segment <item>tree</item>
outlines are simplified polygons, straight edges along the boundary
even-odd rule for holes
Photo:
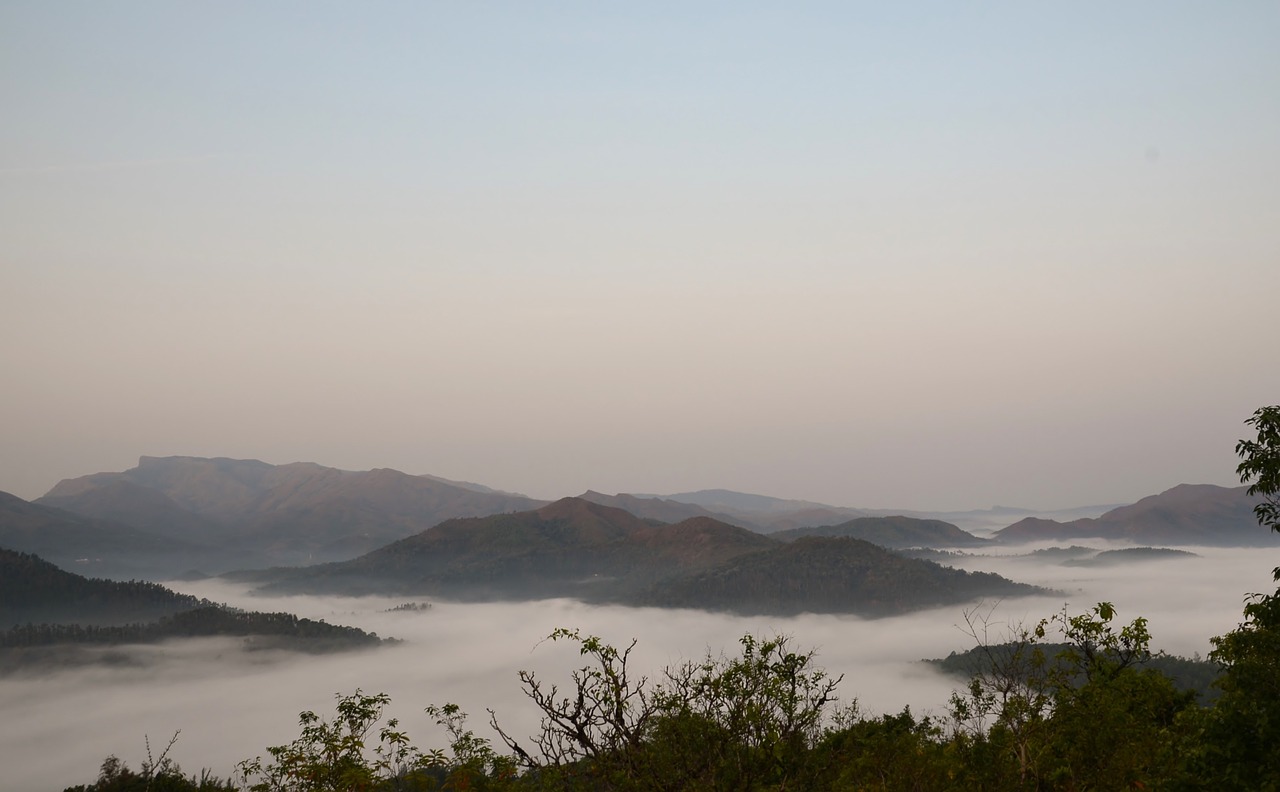
[[[397,730],[399,722],[394,718],[386,720],[377,731],[378,741],[370,758],[366,752],[368,736],[382,720],[383,710],[391,701],[386,694],[365,695],[358,689],[351,695],[338,695],[337,717],[329,723],[310,710],[300,714],[301,735],[290,744],[266,748],[272,759],[265,762],[259,757],[239,763],[238,769],[250,792],[350,792],[385,788],[388,780],[422,780],[418,778],[407,779],[427,764],[418,749],[413,747],[405,733]]]
[[[1217,684],[1223,692],[1206,724],[1204,751],[1196,760],[1201,774],[1222,789],[1280,790],[1280,683],[1280,589],[1270,595],[1252,594],[1246,599],[1243,622],[1232,632],[1212,639],[1211,659],[1222,665],[1224,672]],[[1264,498],[1253,510],[1260,524],[1280,533],[1280,406],[1260,407],[1245,423],[1256,428],[1256,440],[1239,440],[1235,450],[1242,460],[1236,469],[1242,483],[1252,482],[1247,492]],[[1273,578],[1280,581],[1280,566],[1273,569]]]
[[[1251,483],[1247,491],[1250,496],[1261,495],[1263,500],[1254,507],[1254,512],[1259,524],[1280,533],[1280,405],[1260,407],[1244,424],[1255,427],[1258,436],[1253,440],[1238,440],[1235,451],[1242,461],[1236,467],[1241,483]],[[1280,567],[1276,567],[1273,572],[1273,578],[1280,582]]]
[[[1111,603],[1101,602],[1085,614],[1071,616],[1066,611],[1037,623],[1034,628],[1018,627],[1011,641],[993,645],[987,641],[985,616],[967,613],[970,634],[978,640],[984,661],[965,692],[952,695],[951,713],[956,725],[953,741],[966,755],[965,770],[978,787],[1054,789],[1136,788],[1170,783],[1182,777],[1182,754],[1190,737],[1189,723],[1181,714],[1191,706],[1194,694],[1178,692],[1167,676],[1140,666],[1151,657],[1146,619],[1138,618],[1117,630],[1112,623],[1117,613]],[[1065,647],[1051,657],[1041,642],[1053,627],[1066,639]]]
[[[815,776],[813,748],[823,736],[824,713],[840,680],[812,666],[814,654],[791,651],[788,637],[761,639],[749,635],[742,637],[740,657],[712,657],[666,669],[660,681],[632,675],[627,665],[634,642],[621,651],[598,638],[563,629],[554,631],[548,639],[574,641],[588,663],[572,673],[572,686],[563,692],[556,686],[545,686],[530,673],[520,672],[526,694],[542,714],[541,729],[528,750],[505,732],[491,716],[491,723],[533,783],[560,790],[737,790],[805,788],[803,779]]]

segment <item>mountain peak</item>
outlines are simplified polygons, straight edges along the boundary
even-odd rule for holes
[[[547,505],[536,509],[535,513],[544,519],[571,520],[585,519],[602,520],[613,523],[640,523],[641,521],[630,513],[622,509],[597,503],[578,497],[571,496],[562,498]]]

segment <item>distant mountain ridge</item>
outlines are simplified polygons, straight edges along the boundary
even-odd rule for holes
[[[1026,518],[995,533],[995,537],[1002,543],[1010,544],[1037,541],[1071,541],[1090,538],[1104,538],[1129,541],[1143,545],[1276,546],[1280,541],[1275,535],[1259,527],[1252,510],[1257,501],[1246,494],[1246,486],[1230,488],[1213,485],[1196,485],[1182,484],[1129,505],[1115,508],[1096,518],[1088,518],[1065,522],[1036,518]]]
[[[727,610],[742,613],[786,614],[807,611],[883,615],[988,596],[1008,597],[1045,592],[992,575],[977,575],[895,555],[868,543],[845,539],[809,539],[790,544],[701,515],[673,524],[641,519],[623,510],[578,498],[566,498],[533,511],[451,520],[352,560],[296,569],[280,569],[241,577],[263,583],[261,593],[424,594],[463,600],[503,600],[572,597],[587,601]]]
[[[771,534],[774,538],[789,541],[809,536],[826,537],[845,537],[859,539],[890,549],[900,549],[920,547],[931,548],[981,547],[993,544],[992,540],[982,539],[942,520],[923,519],[901,516],[861,517],[835,525],[807,527],[785,530]]]
[[[643,519],[656,519],[668,523],[672,523],[695,517],[708,517],[724,523],[763,533],[767,532],[756,523],[737,516],[710,510],[696,504],[644,495],[643,496],[621,493],[612,496],[589,490],[577,497],[584,500],[599,504],[623,509]]]
[[[407,475],[396,470],[344,471],[309,463],[271,465],[260,461],[217,458],[143,456],[137,467],[119,473],[100,473],[60,482],[36,502],[93,518],[113,519],[158,535],[243,548],[256,554],[266,563],[291,564],[351,557],[454,517],[484,515],[533,508],[545,502],[490,490],[479,485],[450,483],[437,477]]]
[[[1038,510],[994,505],[991,509],[940,512],[912,509],[854,508],[802,500],[787,499],[720,489],[710,489],[664,495],[637,494],[630,497],[660,499],[696,505],[723,514],[729,515],[766,533],[803,528],[837,525],[859,517],[887,517],[896,516],[941,520],[968,532],[981,531],[984,536],[1024,516],[1081,517],[1097,516],[1117,506],[1085,506],[1066,509]]]
[[[630,497],[642,499],[656,499],[698,506],[714,514],[725,515],[734,520],[742,522],[764,533],[796,528],[836,524],[861,516],[870,516],[875,513],[868,510],[846,507],[839,507],[808,501],[788,499],[721,489],[710,489],[667,495],[636,494]]]
[[[152,533],[127,524],[111,520],[85,516],[42,504],[29,502],[0,491],[0,548],[39,555],[62,566],[92,573],[123,577],[149,576],[158,571],[178,567],[186,569],[215,553],[213,549],[200,543]],[[246,562],[250,559],[233,550],[219,554],[229,564]]]

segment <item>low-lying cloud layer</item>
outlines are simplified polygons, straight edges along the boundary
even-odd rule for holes
[[[816,648],[820,667],[845,676],[839,693],[871,713],[895,712],[909,705],[916,714],[941,714],[955,682],[914,661],[968,648],[972,642],[963,632],[964,608],[947,608],[880,620],[814,614],[793,618],[742,618],[696,611],[597,607],[565,600],[518,603],[462,604],[439,602],[422,612],[385,612],[404,598],[294,597],[264,600],[219,581],[174,584],[178,590],[256,610],[283,610],[404,639],[403,645],[360,653],[314,657],[270,651],[245,651],[241,639],[204,639],[112,650],[113,664],[0,679],[0,761],[13,788],[48,789],[92,781],[103,758],[114,753],[136,767],[146,758],[144,736],[156,754],[176,729],[183,731],[171,755],[190,772],[206,766],[221,777],[231,774],[235,762],[297,737],[297,713],[310,709],[327,716],[337,693],[386,692],[392,696],[392,708],[419,747],[444,746],[444,735],[421,710],[427,705],[454,701],[472,715],[471,725],[481,736],[490,736],[485,709],[491,707],[511,734],[527,735],[537,727],[537,713],[521,693],[516,673],[523,668],[564,686],[580,660],[572,646],[543,641],[556,627],[575,627],[621,646],[638,638],[631,665],[637,673],[658,676],[663,668],[712,652],[733,655],[742,634],[790,634],[800,648]],[[1157,649],[1185,655],[1208,652],[1210,638],[1237,625],[1245,593],[1269,590],[1273,560],[1251,550],[1192,548],[1199,556],[1110,567],[1070,567],[1013,557],[963,557],[955,563],[1062,590],[1065,595],[988,603],[993,640],[1003,636],[1005,625],[1036,621],[1066,607],[1074,614],[1103,599],[1115,603],[1121,620],[1147,616]]]

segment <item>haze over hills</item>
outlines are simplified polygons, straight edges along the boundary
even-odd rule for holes
[[[713,513],[722,514],[750,523],[758,530],[765,533],[805,526],[829,525],[872,514],[869,510],[836,506],[808,501],[788,499],[721,489],[709,489],[665,495],[642,494],[633,497],[645,499],[661,499],[699,506]]]
[[[1089,538],[1102,538],[1131,541],[1137,544],[1172,544],[1218,546],[1276,546],[1280,541],[1276,535],[1259,528],[1252,509],[1259,499],[1249,497],[1244,486],[1232,488],[1209,485],[1182,484],[1129,505],[1110,510],[1097,518],[1086,518],[1063,523],[1048,519],[1026,518],[995,533],[995,537],[1002,543],[1019,543],[1035,541],[1070,541]]]
[[[760,534],[701,516],[673,524],[641,519],[626,511],[577,498],[566,498],[535,510],[473,518],[453,519],[352,560],[292,570],[271,570],[274,582],[263,590],[268,592],[419,593],[474,600],[526,599],[565,596],[587,599],[610,599],[635,591],[677,571],[706,566],[738,555],[773,547],[777,543]]]
[[[230,550],[219,550],[194,542],[157,534],[115,521],[84,516],[38,503],[32,503],[0,491],[0,548],[39,555],[65,568],[114,577],[145,577],[187,569],[215,557],[228,565],[248,563],[251,557]]]
[[[787,499],[720,489],[709,489],[665,495],[644,494],[631,496],[644,499],[655,498],[695,505],[751,523],[764,533],[808,527],[836,525],[858,517],[877,516],[902,516],[946,521],[968,532],[979,531],[986,534],[1029,516],[1050,517],[1054,519],[1072,519],[1098,516],[1120,504],[1071,507],[1066,509],[1038,510],[1000,506],[979,510],[934,512],[911,509],[879,509],[847,507],[802,500]]]
[[[143,456],[136,468],[116,473],[101,473],[62,481],[36,502],[90,517],[116,519],[151,533],[239,547],[259,555],[261,563],[292,564],[349,558],[453,517],[483,515],[536,507],[543,502],[474,485],[462,485],[427,476],[413,476],[385,468],[353,473],[304,462],[277,466],[254,460]]]
[[[609,495],[589,490],[576,497],[598,504],[622,509],[644,519],[657,519],[663,522],[672,523],[695,517],[709,517],[724,523],[763,533],[768,533],[757,522],[735,515],[710,510],[696,504],[646,495],[636,495],[621,493]]]
[[[1044,591],[992,575],[977,575],[891,554],[869,543],[839,539],[814,539],[790,544],[706,517],[695,517],[671,525],[640,519],[625,511],[577,498],[566,498],[534,511],[449,521],[350,561],[248,576],[264,583],[262,593],[427,594],[466,601],[570,597],[586,601],[728,610],[743,613],[835,612],[882,615],[987,596],[1010,597]]]
[[[324,652],[376,646],[383,640],[359,629],[298,618],[292,614],[243,611],[175,592],[157,583],[92,579],[63,570],[38,556],[0,549],[0,675],[11,669],[101,662],[97,655],[76,650],[85,645],[113,645],[148,643],[181,637],[228,635],[259,638],[255,648],[285,648],[313,652]]]
[[[861,517],[840,524],[799,528],[775,532],[772,536],[780,540],[791,541],[807,536],[828,537],[845,537],[859,539],[887,548],[894,549],[919,547],[936,548],[977,547],[993,544],[992,540],[977,537],[947,522],[901,516]]]
[[[63,480],[32,505],[15,498],[0,499],[0,546],[41,554],[69,568],[104,576],[165,578],[197,569],[205,573],[352,560],[451,519],[531,511],[546,503],[477,484],[406,474],[395,470],[343,471],[311,463],[273,465],[249,459],[143,456],[136,468]],[[978,547],[985,541],[949,521],[930,520],[919,512],[890,515],[859,509],[722,490],[704,490],[665,497],[587,492],[578,500],[624,509],[642,520],[679,524],[694,517],[788,539],[803,536],[852,536],[887,547]],[[1101,537],[1147,545],[1192,544],[1267,545],[1272,539],[1257,529],[1243,488],[1182,485],[1132,505],[1111,509],[1101,516],[1062,522],[1027,516],[1026,510],[1003,508],[960,514],[977,521],[1025,516],[995,535],[1001,542],[1064,541]],[[515,596],[484,580],[482,570],[514,561],[454,560],[455,566],[430,570],[458,588],[468,569],[479,575],[472,587],[488,596]],[[605,564],[602,556],[582,561],[584,575],[629,581],[630,592],[644,576],[634,571],[652,562],[636,560],[632,572],[617,570],[625,553]],[[539,569],[575,568],[568,560],[539,559]],[[537,588],[527,575],[514,567],[507,574],[521,586]],[[560,592],[563,581],[554,580],[546,585]]]

